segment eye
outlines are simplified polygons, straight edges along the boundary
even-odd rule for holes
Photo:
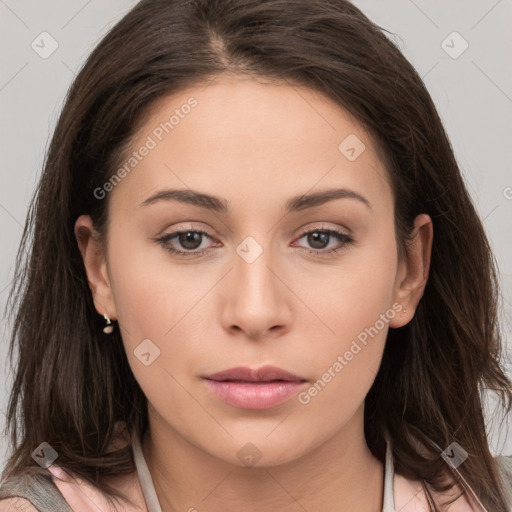
[[[303,232],[299,239],[307,237],[307,241],[313,248],[305,247],[301,247],[308,252],[317,255],[329,255],[335,253],[353,243],[355,240],[345,233],[336,229],[320,227],[316,227],[316,228]],[[326,249],[333,238],[338,240],[338,246]]]
[[[199,230],[190,230],[182,230],[167,234],[156,240],[158,242],[168,251],[183,257],[192,256],[199,256],[206,253],[207,249],[196,250],[201,244],[203,237],[212,238],[205,231]],[[185,250],[175,249],[170,243],[174,238]]]
[[[183,257],[188,257],[201,256],[207,253],[210,248],[205,248],[199,249],[202,244],[204,238],[213,239],[206,231],[189,229],[172,232],[155,240],[166,250],[173,254]],[[302,233],[299,239],[307,237],[307,242],[314,248],[302,247],[299,248],[315,255],[328,255],[336,253],[355,241],[350,236],[338,230],[331,228],[318,227]],[[338,241],[338,246],[332,248],[326,249],[333,238]],[[172,246],[172,243],[178,243],[184,250]]]

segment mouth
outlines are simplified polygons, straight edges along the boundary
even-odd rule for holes
[[[307,380],[277,367],[266,366],[255,370],[245,367],[234,368],[203,377],[210,391],[223,401],[232,406],[245,409],[267,409],[276,407],[287,401],[303,387]]]

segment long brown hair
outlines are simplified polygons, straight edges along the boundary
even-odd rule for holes
[[[109,452],[117,422],[124,422],[130,435],[141,435],[147,426],[147,400],[130,370],[118,329],[109,337],[102,333],[103,319],[95,310],[74,231],[74,223],[81,214],[91,214],[97,230],[103,234],[108,220],[108,197],[100,201],[93,192],[114,174],[142,120],[156,100],[225,73],[278,80],[320,91],[353,115],[372,136],[389,173],[394,194],[397,247],[403,256],[417,214],[430,214],[435,232],[428,284],[412,321],[404,327],[389,331],[381,367],[365,402],[365,435],[371,452],[383,462],[385,453],[384,431],[390,433],[396,472],[421,480],[430,494],[448,489],[441,477],[445,462],[438,451],[457,441],[470,455],[458,469],[489,511],[507,511],[496,462],[490,453],[484,422],[482,394],[485,389],[496,391],[508,413],[512,403],[512,386],[500,366],[502,348],[498,314],[499,289],[496,270],[488,239],[463,181],[449,141],[432,100],[418,74],[383,31],[347,0],[143,0],[112,28],[88,58],[69,91],[48,151],[40,182],[31,203],[16,263],[15,281],[9,296],[9,315],[14,318],[9,354],[14,361],[15,377],[8,408],[8,425],[13,451],[2,477],[38,470],[30,454],[44,440],[58,452],[58,465],[100,488],[108,496],[122,496],[107,484],[105,477],[135,470],[130,447]]]

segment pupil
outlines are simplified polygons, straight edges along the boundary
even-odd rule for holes
[[[328,243],[329,234],[325,233],[313,232],[308,235],[308,243],[309,243],[315,248],[320,249],[325,247]],[[315,246],[315,244],[321,239],[320,246]]]
[[[184,248],[193,250],[200,246],[200,242],[201,234],[194,232],[186,232],[179,235],[179,240],[181,244]]]

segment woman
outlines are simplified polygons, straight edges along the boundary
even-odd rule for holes
[[[34,232],[29,262],[18,266],[12,350],[21,350],[8,413],[14,450],[3,473],[2,503],[7,510],[231,510],[357,510],[363,512],[402,510],[511,510],[512,459],[491,456],[486,436],[480,389],[496,390],[510,411],[511,385],[500,366],[501,341],[497,319],[497,281],[489,244],[466,188],[436,109],[419,76],[390,40],[355,7],[345,0],[211,0],[185,1],[143,0],[105,36],[75,80],[57,125],[20,251]]]

